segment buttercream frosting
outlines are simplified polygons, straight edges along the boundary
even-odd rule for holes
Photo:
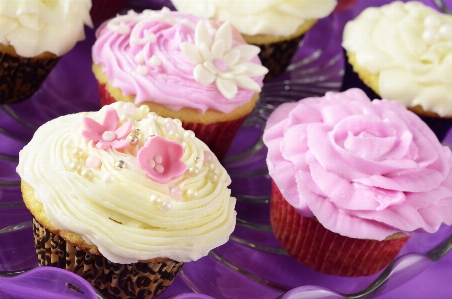
[[[259,1],[253,0],[198,0],[194,1],[188,0],[171,0],[178,11],[195,15],[200,17],[222,21],[229,21],[242,33],[248,35],[259,35],[288,36],[294,33],[306,20],[319,19],[327,16],[333,11],[337,4],[337,0],[263,0]]]
[[[226,243],[235,226],[235,198],[231,197],[228,187],[231,181],[225,170],[203,142],[196,138],[193,132],[184,130],[179,120],[159,117],[146,106],[138,108],[131,103],[118,102],[104,107],[100,111],[73,114],[60,117],[41,126],[36,132],[32,140],[20,151],[17,171],[23,181],[33,188],[36,199],[42,203],[47,217],[56,228],[77,233],[89,244],[95,244],[101,253],[111,261],[125,264],[149,259],[165,257],[184,262],[196,260],[208,254],[209,250]]]
[[[307,98],[295,103],[284,103],[273,112],[268,120],[263,137],[268,150],[267,163],[270,175],[287,201],[304,217],[316,217],[321,224],[330,231],[349,237],[356,238],[382,240],[395,233],[401,232],[409,235],[413,232],[421,231],[433,233],[437,231],[442,223],[452,225],[452,158],[450,148],[441,145],[433,133],[421,119],[398,102],[386,100],[370,101],[362,90],[354,89],[339,93],[328,92],[324,97]]]
[[[146,10],[141,13],[129,11],[127,15],[119,16],[109,21],[97,30],[97,38],[92,51],[94,63],[100,65],[108,80],[109,84],[121,90],[125,96],[134,95],[136,104],[148,101],[159,104],[176,111],[182,108],[193,108],[203,113],[209,109],[227,113],[250,101],[254,94],[261,91],[263,76],[268,70],[262,66],[257,55],[260,50],[257,46],[248,45],[229,23],[220,24],[165,9],[159,11]]]
[[[452,116],[452,77],[450,73],[452,66],[452,16],[440,13],[416,1],[410,1],[406,3],[397,1],[379,8],[367,8],[355,19],[346,24],[343,36],[343,47],[349,52],[354,53],[358,65],[373,74],[378,74],[379,78],[378,85],[380,95],[385,99],[396,100],[408,107],[413,107],[419,105],[426,111],[434,112],[442,116]]]
[[[43,53],[48,52],[61,56],[73,48],[77,41],[85,39],[84,28],[84,23],[92,28],[92,23],[90,15],[91,0],[16,0],[12,1],[8,0],[0,0],[0,44],[7,46],[12,45],[18,55],[25,57],[33,57]]]

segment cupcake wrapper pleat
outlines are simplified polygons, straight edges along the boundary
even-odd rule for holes
[[[203,141],[216,156],[220,161],[225,157],[234,138],[241,126],[248,116],[247,114],[241,118],[225,122],[220,122],[207,124],[188,122],[182,122],[182,125],[185,130],[190,130],[194,132],[196,137]],[[99,89],[101,106],[109,105],[116,102],[116,100],[108,91],[105,85],[98,83]]]
[[[143,298],[148,299],[153,298],[165,290],[172,282],[182,268],[184,262],[179,262],[171,260],[161,262],[122,264],[114,263],[102,256],[91,254],[69,244],[60,236],[51,232],[39,224],[39,223],[33,216],[33,225],[35,244],[38,261],[40,266],[49,266],[61,268],[73,272],[87,280],[90,284],[101,292],[105,297],[110,299],[127,298]]]
[[[290,64],[293,57],[299,47],[299,44],[302,39],[304,35],[300,35],[291,39],[279,42],[267,44],[257,45],[261,50],[259,56],[263,66],[265,66],[269,71],[265,76],[264,83],[282,74]]]
[[[325,274],[355,277],[375,274],[392,261],[408,240],[408,236],[400,238],[380,241],[345,237],[324,228],[316,219],[303,217],[284,199],[277,186],[272,181],[271,212],[271,224],[276,238],[281,245],[291,256],[312,269]]]
[[[58,62],[59,58],[40,59],[16,57],[5,53],[0,53],[0,104],[9,104],[25,100],[31,97],[40,87],[50,72]]]

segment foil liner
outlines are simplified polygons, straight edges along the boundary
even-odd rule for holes
[[[103,21],[109,19],[113,17],[118,13],[128,4],[129,0],[92,0],[92,6],[90,12],[91,17],[93,22],[95,23]]]
[[[101,292],[104,297],[110,299],[126,298],[135,299],[148,299],[153,298],[165,290],[172,282],[182,268],[184,262],[180,262],[169,260],[160,262],[124,264],[113,263],[103,256],[91,254],[67,243],[63,238],[58,235],[51,232],[39,224],[39,223],[33,216],[33,226],[35,245],[38,261],[40,266],[50,266],[65,269],[74,273],[84,278],[94,287]]]
[[[347,90],[351,88],[358,88],[364,91],[368,97],[372,100],[376,99],[380,100],[382,98],[361,80],[358,75],[353,69],[352,65],[348,61],[347,56],[345,50],[343,50],[344,56],[344,74],[342,83],[341,92]],[[430,128],[435,134],[440,142],[444,140],[452,126],[452,118],[448,118],[434,117],[425,115],[421,115],[416,113]]]
[[[59,58],[39,59],[20,57],[13,56],[6,53],[0,52],[0,104],[9,104],[25,100],[31,97],[40,87],[50,72],[58,62]]]
[[[324,228],[316,219],[303,217],[284,199],[277,186],[272,181],[272,191],[270,217],[272,227],[276,238],[281,245],[289,254],[300,262],[312,269],[325,274],[351,277],[372,275],[381,270],[392,261],[410,237],[405,237],[383,241],[349,238],[330,231]]]
[[[257,45],[261,50],[259,54],[258,54],[263,66],[265,66],[269,71],[264,78],[264,83],[278,76],[283,73],[290,64],[293,57],[296,51],[298,50],[300,42],[304,35],[300,35],[300,36],[287,40],[279,42],[259,45]]]
[[[195,136],[204,142],[220,161],[225,157],[234,138],[239,129],[248,116],[247,114],[241,118],[225,122],[222,122],[207,124],[188,122],[182,122],[183,129],[192,130],[195,134]],[[116,98],[112,97],[105,87],[105,85],[99,83],[100,101],[102,106],[108,105],[116,102]]]

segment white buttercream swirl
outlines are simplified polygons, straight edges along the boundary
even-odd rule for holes
[[[17,171],[23,180],[34,189],[35,197],[43,204],[46,215],[54,226],[61,230],[67,230],[79,233],[88,244],[95,244],[101,253],[111,261],[125,264],[160,257],[165,257],[184,262],[196,260],[208,254],[209,250],[226,243],[235,226],[235,198],[230,197],[230,191],[227,187],[231,182],[230,178],[213,154],[206,154],[207,146],[195,137],[192,131],[184,131],[179,120],[164,119],[148,112],[147,105],[135,110],[131,103],[118,103],[103,107],[99,112],[80,113],[60,117],[45,124],[39,128],[30,142],[20,153]],[[138,163],[136,156],[137,151],[151,135],[161,136],[167,139],[179,141],[184,147],[182,161],[187,167],[186,173],[166,184],[159,183],[149,178]],[[135,121],[131,132],[140,132],[138,144],[119,151],[113,149],[101,150],[80,135],[84,129],[82,118],[87,116],[100,123],[108,107],[116,109],[122,121]],[[87,157],[94,157],[101,162],[101,166],[92,168],[89,176],[84,171],[90,162],[85,164]],[[170,192],[175,185],[183,190],[183,199],[175,199]],[[123,168],[117,167],[121,159]],[[208,161],[210,155],[213,159]]]
[[[337,0],[262,0],[258,1],[252,0],[198,0],[194,1],[190,0],[171,0],[178,11],[195,15],[200,17],[223,21],[228,21],[238,29],[242,33],[248,35],[255,35],[259,34],[279,36],[287,36],[292,34],[307,20],[323,18],[330,14],[336,6]]]
[[[73,48],[76,42],[84,39],[84,23],[92,28],[92,22],[89,13],[91,6],[91,0],[0,0],[0,43],[7,46],[12,45],[15,49],[16,53],[24,57],[31,57],[36,56],[47,51],[59,56],[61,56]]]
[[[343,47],[348,51],[356,55],[357,64],[372,73],[379,75],[378,89],[382,98],[396,100],[408,107],[419,105],[426,111],[435,112],[441,116],[452,116],[452,77],[449,73],[452,69],[452,16],[440,13],[418,2],[410,2],[404,3],[397,1],[379,8],[369,8],[363,11],[355,20],[348,22],[344,30]]]

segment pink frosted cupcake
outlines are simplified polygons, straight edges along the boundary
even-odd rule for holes
[[[267,162],[273,182],[271,210],[271,222],[276,237],[283,247],[298,260],[313,269],[327,274],[349,276],[371,275],[385,267],[395,256],[414,232],[436,232],[442,223],[452,225],[452,177],[451,172],[452,158],[450,149],[440,144],[432,131],[413,113],[397,102],[383,100],[371,102],[360,89],[351,89],[342,93],[328,93],[323,97],[305,99],[296,103],[287,103],[279,106],[269,118],[264,134],[264,142],[269,147]]]
[[[129,10],[127,15],[119,16],[107,22],[97,32],[97,39],[93,47],[93,72],[99,84],[102,105],[117,102],[132,102],[138,105],[146,105],[160,116],[180,119],[185,129],[194,131],[197,137],[206,143],[219,159],[224,157],[238,129],[254,107],[260,92],[264,75],[268,70],[261,65],[258,55],[259,47],[247,45],[239,33],[228,23],[219,23],[163,9],[159,11],[146,10],[140,14]]]

